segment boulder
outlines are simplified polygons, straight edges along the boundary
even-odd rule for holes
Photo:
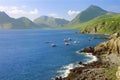
[[[89,46],[80,51],[81,52],[89,53],[93,53],[94,52],[94,48],[93,48]]]

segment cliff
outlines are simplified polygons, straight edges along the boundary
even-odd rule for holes
[[[116,37],[118,38],[114,38],[106,42],[102,43],[98,45],[94,48],[94,53],[99,54],[110,54],[114,53],[115,54],[119,54],[120,56],[120,37]]]

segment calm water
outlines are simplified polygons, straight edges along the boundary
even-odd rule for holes
[[[65,31],[59,30],[50,30],[44,31],[40,30],[1,30],[0,33],[0,80],[52,80],[50,79],[60,74],[56,72],[58,71],[65,65],[67,65],[71,63],[75,63],[81,61],[85,62],[88,60],[90,60],[90,58],[84,55],[77,54],[76,51],[81,49],[87,46],[94,46],[99,43],[106,40],[102,39],[95,39],[92,41],[88,41],[88,37],[94,37],[92,36],[99,37],[103,35],[89,35],[79,34],[75,34],[76,31],[69,31],[63,30]],[[72,38],[71,45],[72,46],[65,46],[64,43],[64,38],[68,38],[68,37]],[[54,43],[58,46],[56,47],[51,47],[51,43],[46,44],[47,41],[49,41]],[[80,44],[74,44],[73,41],[75,40],[80,41]]]

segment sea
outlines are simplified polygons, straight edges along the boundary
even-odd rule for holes
[[[76,51],[81,50],[84,48],[88,46],[92,46],[93,47],[98,44],[107,40],[103,38],[106,35],[92,34],[78,34],[79,31],[75,30],[0,30],[0,80],[53,80],[56,76],[60,76],[65,77],[69,74],[69,70],[79,66],[81,66],[77,64],[80,62],[82,62],[84,63],[96,60],[96,57],[88,54],[81,54]],[[68,44],[69,42],[69,45],[65,45],[64,39],[72,39],[67,42]],[[57,46],[52,47],[51,45],[53,44]],[[76,40],[79,43],[75,43]],[[91,40],[89,39],[94,38]]]

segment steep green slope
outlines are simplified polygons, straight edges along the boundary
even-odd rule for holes
[[[65,26],[71,27],[77,24],[86,22],[91,20],[97,17],[105,14],[108,13],[108,12],[97,6],[93,5],[90,6],[86,9],[80,13],[67,25]]]
[[[106,15],[99,17],[96,18],[88,22],[81,24],[76,25],[74,28],[79,29],[81,32],[86,33],[104,33],[108,34],[118,32],[120,32],[120,14],[118,15],[110,15],[106,16]]]

